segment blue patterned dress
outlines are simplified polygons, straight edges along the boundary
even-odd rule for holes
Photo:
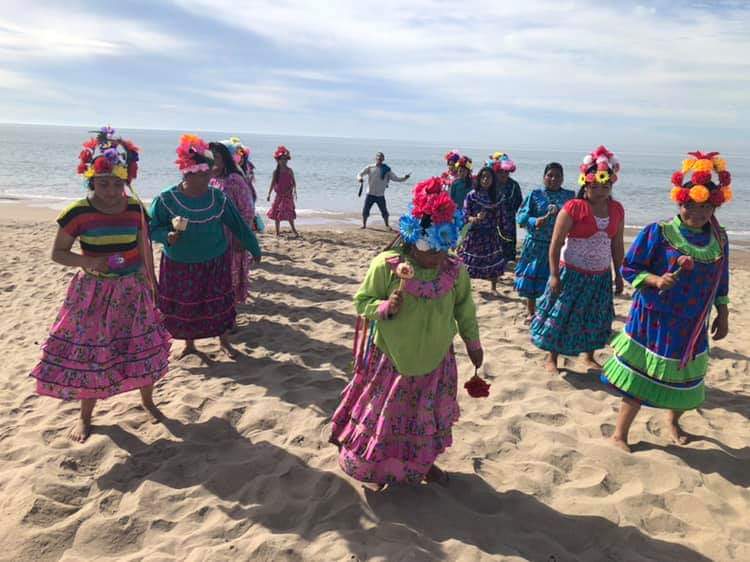
[[[729,275],[726,236],[722,229],[716,237],[709,225],[700,230],[692,229],[683,224],[679,216],[668,222],[651,224],[642,230],[627,253],[622,269],[623,277],[636,289],[628,321],[623,331],[613,339],[612,344],[615,354],[604,366],[605,379],[622,393],[650,406],[680,410],[695,409],[704,401],[704,379],[708,363],[708,317],[701,318],[704,310],[714,304],[728,304]],[[648,274],[659,275],[677,270],[677,259],[684,255],[692,257],[695,263],[692,271],[682,270],[674,287],[661,295],[657,289],[644,284]],[[694,347],[681,367],[682,359],[694,330],[698,332]]]
[[[486,190],[473,190],[467,196],[464,205],[465,218],[478,215],[482,211],[485,215],[482,221],[470,225],[468,232],[458,252],[472,279],[496,279],[504,273],[505,260],[503,253],[502,241],[499,231],[502,219],[502,212],[501,199],[494,203],[490,199]]]
[[[541,228],[537,228],[536,223],[537,218],[545,216],[551,204],[556,206],[559,211],[567,201],[575,197],[575,192],[563,188],[555,192],[541,188],[535,190],[527,196],[517,214],[516,219],[519,226],[528,230],[522,249],[521,256],[515,268],[515,288],[519,295],[526,298],[536,299],[543,294],[549,275],[549,247],[556,218],[556,214],[551,217]]]

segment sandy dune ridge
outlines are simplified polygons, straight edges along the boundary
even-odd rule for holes
[[[522,305],[507,276],[498,296],[488,295],[486,284],[476,283],[475,292],[487,361],[483,371],[492,384],[490,398],[477,400],[460,391],[462,416],[454,431],[454,445],[439,461],[453,475],[450,487],[393,488],[381,494],[366,492],[337,468],[335,448],[327,444],[328,420],[348,379],[354,321],[351,299],[371,258],[390,238],[384,232],[306,232],[303,242],[264,236],[265,261],[253,274],[251,303],[240,308],[238,332],[232,338],[241,354],[236,363],[219,354],[218,341],[197,342],[206,355],[175,361],[154,394],[170,421],[162,425],[149,424],[134,392],[98,403],[93,436],[81,446],[65,438],[79,406],[35,395],[33,381],[28,376],[73,272],[48,260],[55,225],[50,221],[5,217],[0,226],[0,348],[3,352],[0,405],[0,559],[19,561],[65,560],[192,561],[243,560],[263,561],[448,560],[667,561],[750,560],[750,386],[747,338],[750,277],[746,269],[733,269],[730,336],[712,350],[707,404],[683,418],[686,430],[705,437],[683,448],[670,445],[662,411],[645,409],[630,432],[635,454],[627,455],[608,445],[618,401],[576,360],[565,360],[566,373],[557,379],[543,372],[543,354],[530,344]],[[464,381],[474,372],[459,343],[459,373]],[[617,298],[618,327],[626,317],[629,298]]]

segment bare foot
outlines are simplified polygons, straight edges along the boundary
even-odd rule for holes
[[[531,325],[535,315],[534,314],[530,314],[526,316],[524,322],[527,325]]]
[[[361,226],[360,229],[366,229],[366,226]]]
[[[548,357],[545,362],[545,369],[551,374],[555,375],[559,375],[560,371],[557,365],[557,362],[551,358]]]
[[[425,481],[429,483],[436,483],[442,486],[448,486],[449,482],[449,478],[448,473],[440,469],[440,468],[433,464],[430,468],[428,472],[425,476]]]
[[[153,402],[152,400],[147,400],[143,399],[142,402],[143,407],[145,408],[149,415],[151,423],[155,424],[160,423],[166,419],[166,417],[161,411]]]
[[[185,344],[183,351],[179,354],[178,359],[181,359],[189,355],[197,355],[198,351],[194,344],[195,343],[190,342]]]
[[[86,441],[90,435],[91,431],[91,424],[90,420],[85,420],[79,417],[76,423],[71,429],[69,433],[69,438],[75,442],[82,443]]]
[[[681,429],[678,423],[670,423],[669,426],[670,430],[670,434],[673,442],[678,445],[685,445],[690,442],[692,436]]]
[[[491,291],[493,292],[497,292],[497,280],[493,280],[492,282],[491,280]]]
[[[618,437],[613,435],[609,440],[611,444],[618,448],[627,453],[631,453],[631,450],[626,441]]]
[[[237,357],[237,352],[229,341],[227,334],[225,332],[220,338],[220,348],[228,357],[233,359]]]
[[[381,484],[375,483],[365,482],[361,484],[363,488],[368,491],[379,492],[383,491],[386,487],[386,484]]]
[[[592,356],[590,357],[588,356],[584,359],[584,363],[589,370],[598,370],[600,371],[602,369],[602,365],[597,362]]]

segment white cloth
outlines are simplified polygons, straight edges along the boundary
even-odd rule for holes
[[[568,237],[562,250],[562,261],[568,266],[580,270],[599,273],[609,270],[612,258],[611,247],[611,240],[606,231],[609,225],[609,218],[601,218],[595,217],[597,225],[598,232],[589,238],[576,238]]]
[[[384,178],[381,178],[381,173],[380,166],[373,164],[366,167],[358,174],[357,179],[361,181],[366,175],[368,178],[368,183],[367,194],[375,196],[383,196],[388,185],[389,181],[402,182],[406,181],[407,177],[400,177],[390,171],[386,174]]]

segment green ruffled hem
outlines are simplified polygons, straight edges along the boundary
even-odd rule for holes
[[[610,343],[617,356],[621,357],[627,364],[655,379],[666,382],[683,383],[703,378],[707,372],[709,356],[708,351],[699,354],[683,368],[679,366],[681,360],[663,357],[656,354],[633,339],[624,331],[618,334]]]
[[[643,272],[638,273],[631,284],[634,289],[640,289],[645,282],[649,275],[649,273],[645,271],[641,271]]]
[[[715,305],[727,305],[731,302],[728,296],[720,296],[716,298],[714,302]]]
[[[688,388],[682,388],[668,387],[664,384],[650,379],[621,363],[614,356],[605,363],[603,370],[608,382],[627,395],[642,401],[653,407],[684,411],[697,408],[705,401],[705,386],[702,381],[694,387]]]

